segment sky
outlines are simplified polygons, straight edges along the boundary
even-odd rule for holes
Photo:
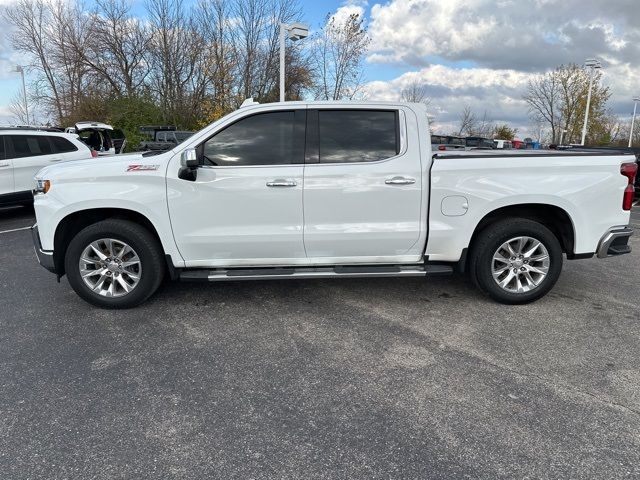
[[[416,82],[425,86],[430,102],[429,109],[434,119],[437,133],[452,133],[466,104],[481,116],[485,112],[490,119],[518,128],[519,136],[537,137],[538,132],[529,119],[527,107],[522,97],[530,79],[561,64],[572,63],[582,64],[587,58],[599,58],[603,65],[603,81],[612,91],[610,106],[623,121],[629,119],[633,109],[632,97],[640,94],[640,6],[636,0],[390,0],[383,2],[356,0],[300,0],[305,21],[314,29],[318,29],[327,13],[342,17],[356,12],[364,16],[371,42],[364,65],[366,97],[373,100],[398,100],[403,87]],[[19,73],[9,71],[22,59],[11,49],[7,36],[8,30],[5,20],[0,20],[0,32],[5,32],[0,44],[0,124],[12,121],[7,106],[21,88]],[[141,1],[135,0],[134,10],[142,12]],[[15,0],[0,0],[1,7]]]

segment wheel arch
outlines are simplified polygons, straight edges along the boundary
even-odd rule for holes
[[[64,260],[69,243],[74,236],[83,229],[90,225],[106,219],[119,219],[128,220],[140,225],[147,229],[157,240],[159,244],[163,249],[163,256],[165,248],[154,224],[144,215],[136,211],[123,208],[93,208],[73,212],[64,217],[57,225],[54,236],[54,262],[57,274],[61,276],[65,274]]]
[[[476,226],[469,242],[468,250],[472,250],[475,242],[481,232],[493,223],[509,218],[522,218],[531,220],[542,224],[551,230],[558,239],[561,245],[563,251],[569,259],[573,258],[575,249],[575,226],[570,216],[566,210],[556,205],[540,203],[525,203],[521,204],[510,205],[497,208],[487,213],[479,222]],[[462,260],[461,270],[466,270],[468,266],[469,255],[464,254]]]

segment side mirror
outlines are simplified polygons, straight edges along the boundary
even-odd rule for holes
[[[195,181],[197,177],[197,170],[199,163],[196,149],[185,149],[181,154],[181,167],[178,173],[178,178],[189,181]]]
[[[196,169],[199,165],[196,149],[187,149],[182,152],[181,157],[181,166],[187,168]]]

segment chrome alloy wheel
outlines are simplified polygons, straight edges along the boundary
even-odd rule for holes
[[[544,280],[549,272],[550,262],[550,257],[546,247],[537,239],[526,236],[520,236],[511,239],[502,244],[493,255],[491,269],[494,280],[503,290],[512,293],[526,293],[538,287]]]
[[[108,238],[104,238],[92,242],[83,250],[79,263],[80,273],[83,281],[93,292],[106,297],[121,297],[131,292],[140,282],[142,267],[140,259],[136,252],[127,244],[119,240]]]

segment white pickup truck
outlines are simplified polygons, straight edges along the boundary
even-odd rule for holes
[[[60,277],[66,273],[70,284],[84,300],[103,307],[124,308],[140,304],[155,292],[165,276],[185,280],[221,280],[429,276],[457,271],[467,272],[482,291],[499,302],[514,304],[533,301],[548,293],[560,275],[564,254],[569,259],[609,256],[631,252],[629,221],[636,164],[632,155],[539,153],[506,155],[494,152],[432,153],[426,111],[422,105],[401,103],[287,102],[243,107],[207,127],[169,151],[154,156],[126,155],[46,167],[37,174],[34,198],[37,222],[32,231],[39,263]]]

